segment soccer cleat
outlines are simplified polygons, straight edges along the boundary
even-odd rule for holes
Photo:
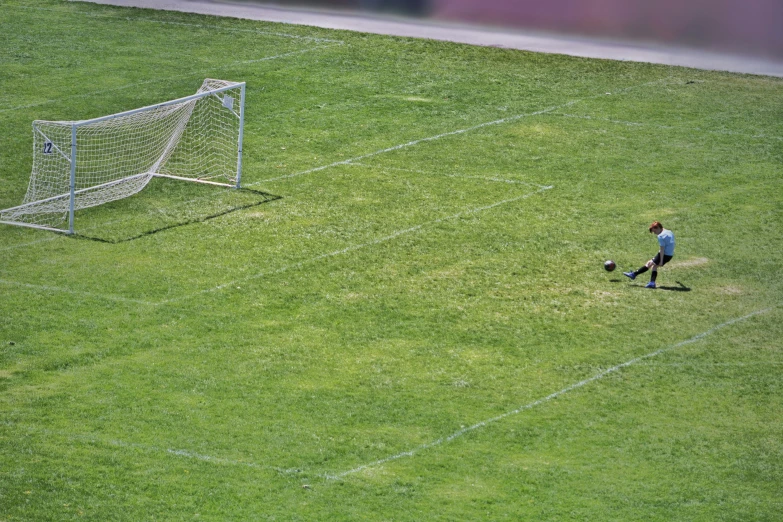
[[[623,272],[623,276],[624,275],[628,277],[632,280],[635,280],[636,276],[637,275],[633,272]]]
[[[645,287],[645,288],[649,288],[654,289],[656,288],[656,283],[652,281],[650,281]]]

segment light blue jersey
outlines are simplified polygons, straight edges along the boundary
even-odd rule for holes
[[[664,248],[664,255],[670,256],[674,256],[675,242],[674,235],[671,230],[663,229],[661,233],[657,235],[658,241],[660,246]]]

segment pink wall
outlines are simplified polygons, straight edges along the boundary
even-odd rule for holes
[[[432,17],[444,20],[472,22],[585,35],[644,39],[666,43],[691,45],[719,50],[783,57],[783,0],[429,0]]]

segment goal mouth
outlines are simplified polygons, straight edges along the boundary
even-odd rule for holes
[[[259,210],[245,214],[241,212],[282,199],[282,196],[244,187],[239,189],[215,184],[199,185],[184,183],[165,177],[154,177],[144,191],[133,197],[115,201],[103,206],[85,210],[81,213],[79,230],[70,237],[110,244],[118,244],[140,239],[164,232],[170,232],[179,228],[209,222],[218,218],[226,218],[232,224],[259,223]],[[222,227],[222,223],[214,226]]]
[[[48,121],[36,120],[33,124],[33,168],[27,192],[21,205],[0,211],[0,223],[74,233],[75,212],[126,198],[140,192],[156,177],[214,185],[241,188],[242,146],[244,119],[245,82],[206,79],[194,95],[107,116],[79,121]]]
[[[0,211],[0,222],[10,224],[40,228],[61,232],[67,231],[55,226],[59,223],[67,223],[72,198],[75,198],[75,208],[80,210],[103,204],[130,196],[139,192],[147,186],[153,175],[144,173],[76,191],[72,194],[67,193],[28,203]]]

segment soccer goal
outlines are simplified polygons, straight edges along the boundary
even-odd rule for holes
[[[245,83],[206,79],[195,95],[112,115],[81,121],[33,121],[33,167],[27,192],[21,205],[0,211],[0,223],[38,228],[73,234],[75,211],[128,197],[139,192],[155,177],[160,177],[240,188],[241,178]]]

